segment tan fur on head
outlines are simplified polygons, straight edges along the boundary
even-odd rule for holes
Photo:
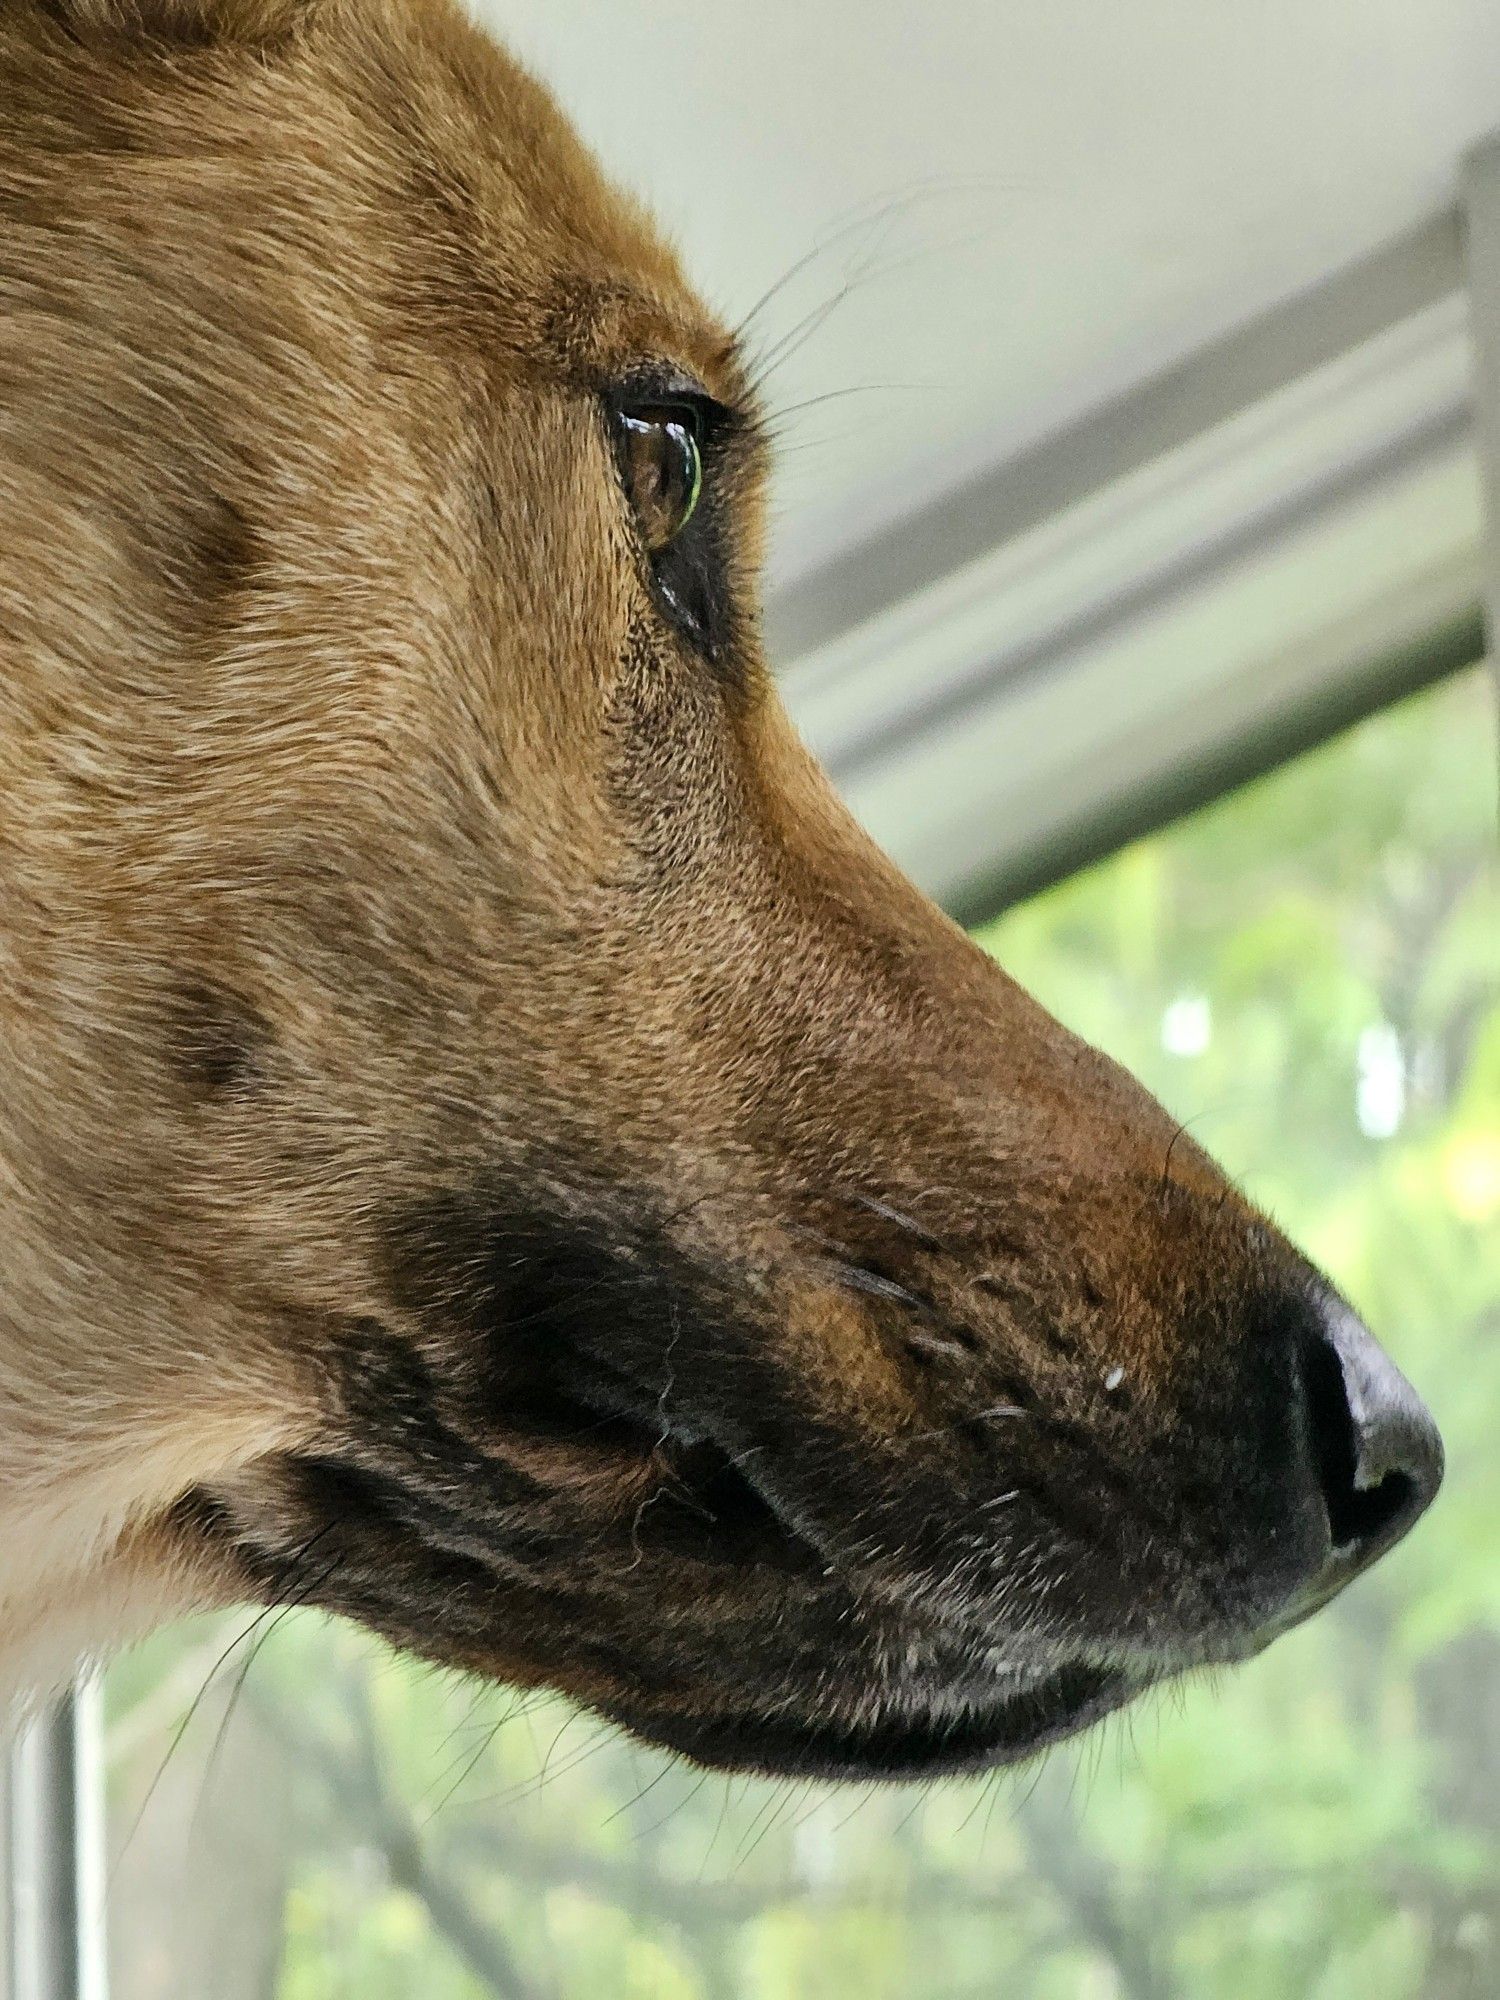
[[[293,33],[324,0],[39,0],[39,4],[78,37],[101,39],[149,38],[179,44],[237,43],[249,45],[273,43]]]
[[[1178,1664],[1240,1651],[1327,1557],[1297,1371],[1326,1293],[1132,1081],[1053,1023],[868,845],[787,726],[758,637],[765,430],[735,339],[703,309],[639,209],[607,186],[544,91],[442,1],[4,0],[0,40],[0,1628],[22,1665],[207,1601],[317,1602],[453,1665],[562,1686],[646,1734],[716,1761],[889,1772],[1021,1754]],[[702,458],[701,499],[663,544],[650,538],[625,443],[641,430]]]

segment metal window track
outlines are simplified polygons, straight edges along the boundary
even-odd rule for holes
[[[1480,653],[1481,500],[1473,409],[1474,360],[1458,212],[1440,216],[852,550],[780,594],[768,622],[792,712],[870,829],[931,892],[973,921]]]

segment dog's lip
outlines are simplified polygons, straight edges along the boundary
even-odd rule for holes
[[[770,1775],[889,1780],[957,1775],[1025,1761],[1117,1709],[1149,1685],[1150,1676],[1074,1658],[1014,1687],[969,1688],[961,1704],[947,1698],[924,1711],[919,1701],[894,1702],[885,1716],[860,1721],[750,1713],[652,1714],[623,1705],[609,1709],[611,1719],[667,1749],[711,1767],[736,1770],[757,1769]]]
[[[930,1686],[894,1692],[876,1719],[801,1718],[752,1708],[657,1711],[628,1698],[601,1706],[610,1719],[659,1746],[723,1769],[757,1768],[772,1774],[894,1779],[976,1771],[1025,1760],[1119,1707],[1160,1677],[1155,1669],[1064,1652],[1032,1665],[984,1668],[976,1664],[995,1647],[995,1634],[934,1609],[929,1594],[915,1578],[904,1588],[888,1574],[878,1578],[841,1563],[759,1474],[760,1448],[732,1450],[718,1443],[706,1425],[663,1411],[657,1402],[650,1426],[641,1421],[640,1408],[611,1420],[632,1426],[638,1447],[672,1455],[676,1476],[647,1518],[683,1557],[724,1568],[746,1566],[782,1571],[793,1589],[839,1587],[887,1627],[891,1639],[909,1637],[953,1648],[952,1672],[936,1670]],[[579,1397],[579,1446],[618,1450],[619,1438],[603,1445],[596,1403]]]
[[[666,1409],[664,1400],[635,1385],[593,1373],[587,1385],[507,1408],[506,1428],[586,1461],[605,1462],[612,1458],[660,1467],[663,1476],[645,1511],[633,1509],[632,1538],[638,1540],[644,1528],[681,1556],[722,1567],[763,1566],[817,1581],[827,1576],[831,1566],[825,1550],[754,1473],[757,1452],[726,1446],[704,1425]]]

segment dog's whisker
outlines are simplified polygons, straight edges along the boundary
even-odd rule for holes
[[[851,1191],[847,1198],[869,1212],[891,1223],[929,1249],[953,1254],[952,1246],[909,1214],[885,1200],[857,1191]]]
[[[896,1430],[885,1433],[881,1441],[909,1446],[929,1442],[954,1435],[972,1423],[1012,1418],[1029,1420],[1033,1414],[1015,1405],[1005,1404],[978,1411],[965,1411],[948,1423],[915,1433]]]
[[[815,1268],[830,1281],[845,1289],[888,1300],[916,1311],[929,1312],[935,1310],[932,1304],[896,1281],[866,1267],[831,1258],[824,1260],[815,1260]]]
[[[906,1343],[909,1348],[921,1352],[952,1357],[964,1360],[970,1359],[972,1349],[959,1341],[930,1333],[918,1331],[906,1335]]]
[[[286,1602],[273,1600],[262,1608],[251,1622],[238,1631],[216,1658],[179,1723],[147,1787],[116,1856],[111,1879],[137,1835],[167,1769],[221,1670],[237,1650],[250,1643],[252,1662],[268,1620],[273,1631],[287,1611],[307,1601],[316,1582]],[[330,1522],[315,1530],[286,1561],[289,1576],[337,1526]],[[330,1575],[338,1565],[337,1558],[326,1573]]]

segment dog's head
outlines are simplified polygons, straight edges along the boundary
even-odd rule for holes
[[[760,646],[756,594],[767,447],[746,363],[636,211],[605,186],[546,96],[445,4],[7,0],[0,14],[0,513],[4,526],[6,1133],[20,1274],[10,1314],[38,1328],[53,1399],[119,1413],[108,1449],[140,1470],[118,1524],[213,1592],[328,1605],[433,1658],[515,1682],[546,1682],[699,1759],[783,1770],[918,1772],[1019,1756],[1188,1664],[1242,1657],[1325,1598],[1401,1534],[1436,1490],[1441,1451],[1423,1408],[1320,1277],[1129,1078],[1050,1019],[864,840],[791,733]]]

